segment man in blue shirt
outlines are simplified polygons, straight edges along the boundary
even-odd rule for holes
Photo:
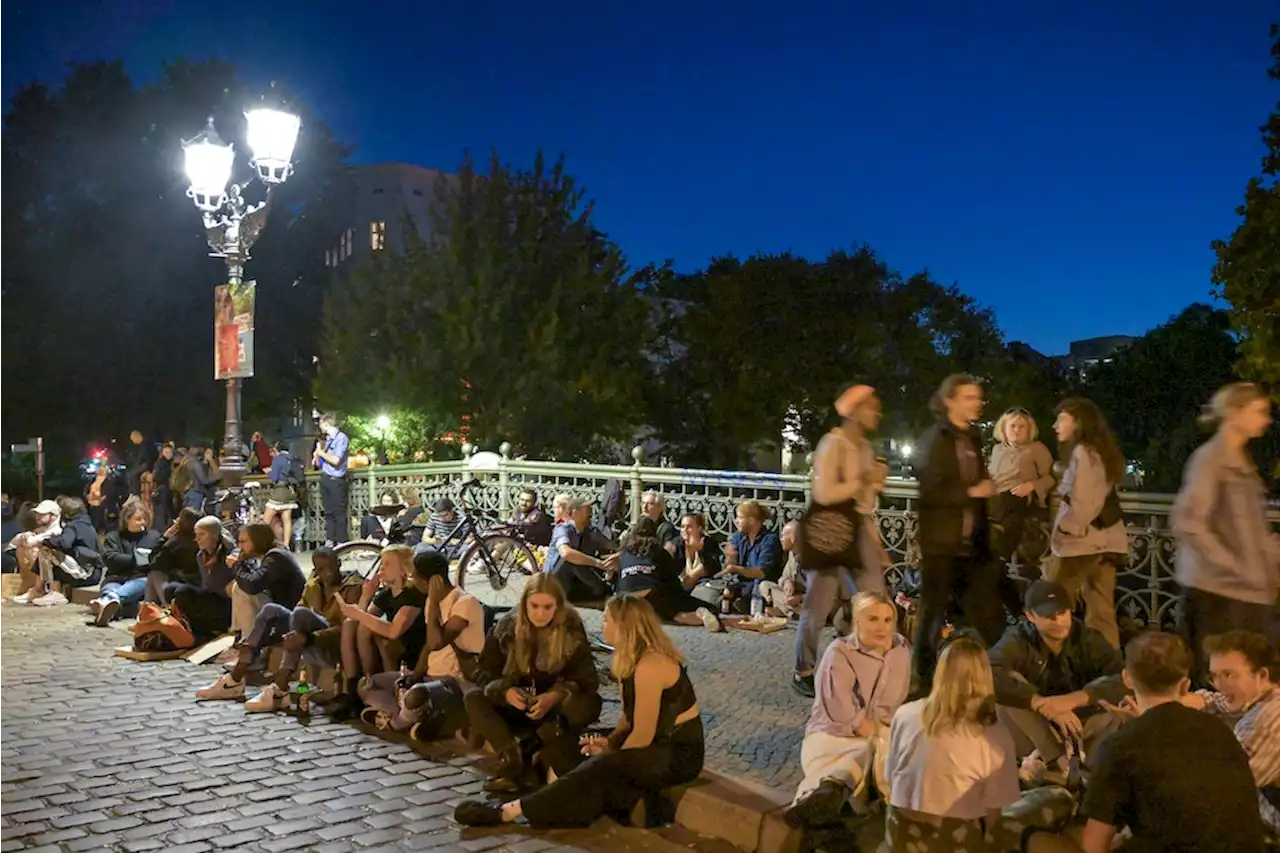
[[[349,444],[349,437],[338,429],[334,415],[325,413],[318,422],[324,439],[317,444],[313,457],[313,465],[321,472],[320,491],[325,528],[325,546],[333,547],[348,540],[347,493],[347,468]]]
[[[554,527],[543,571],[553,575],[561,584],[569,601],[589,601],[606,599],[611,593],[609,580],[616,572],[618,561],[617,554],[602,559],[594,557],[583,551],[584,532],[588,531],[592,513],[591,501],[581,498],[573,498],[568,503],[568,519]]]
[[[745,500],[738,506],[735,519],[737,529],[725,550],[725,564],[715,577],[728,577],[730,581],[725,593],[730,602],[731,609],[744,613],[749,611],[750,603],[760,580],[779,581],[783,567],[783,555],[778,535],[764,529],[766,513],[757,500]]]

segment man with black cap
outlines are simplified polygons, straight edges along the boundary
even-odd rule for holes
[[[1058,583],[1041,580],[1031,585],[1024,599],[1024,617],[1007,630],[990,652],[999,716],[1012,733],[1019,758],[1033,756],[1023,767],[1023,782],[1038,783],[1042,777],[1065,779],[1068,742],[1086,762],[1100,741],[1117,726],[1119,721],[1098,704],[1103,701],[1118,704],[1128,692],[1123,681],[1121,655],[1100,632],[1073,616],[1068,592]]]

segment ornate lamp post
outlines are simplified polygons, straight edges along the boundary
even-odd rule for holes
[[[252,155],[250,163],[256,171],[256,177],[268,187],[265,199],[255,204],[248,203],[243,194],[253,178],[238,183],[230,182],[235,156],[233,145],[224,143],[218,135],[210,118],[204,131],[183,144],[185,169],[190,185],[187,193],[201,212],[212,257],[224,258],[227,266],[227,284],[234,286],[242,284],[244,264],[266,221],[272,189],[287,180],[292,170],[291,158],[300,127],[300,117],[289,113],[269,108],[255,108],[245,113],[248,126],[247,139]],[[241,450],[240,378],[226,378],[226,422],[220,465],[223,471],[234,477],[244,473],[246,466]]]

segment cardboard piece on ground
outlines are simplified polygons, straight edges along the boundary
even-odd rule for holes
[[[747,630],[762,634],[767,634],[782,630],[787,624],[787,620],[782,618],[764,616],[757,618],[746,618],[728,624],[740,629]]]
[[[122,646],[114,649],[114,655],[130,660],[142,662],[147,662],[179,659],[185,654],[186,650],[159,651],[139,651],[130,646]]]
[[[185,655],[185,659],[195,664],[202,664],[234,646],[235,638],[233,634],[226,634],[212,640],[207,643],[192,650]]]

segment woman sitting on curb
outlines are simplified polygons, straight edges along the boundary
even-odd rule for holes
[[[695,780],[703,768],[704,736],[696,697],[681,655],[664,631],[646,600],[620,594],[608,600],[602,629],[606,641],[615,647],[611,668],[621,685],[623,711],[616,729],[607,737],[583,738],[580,751],[587,759],[540,790],[500,806],[471,800],[460,803],[454,817],[461,824],[472,826],[497,825],[523,816],[532,827],[586,827],[605,815],[626,816],[645,795]]]
[[[477,680],[480,688],[469,693],[465,701],[473,737],[489,743],[502,762],[498,778],[489,784],[494,789],[516,790],[527,781],[521,739],[535,733],[541,743],[540,764],[557,773],[565,773],[579,761],[578,735],[598,718],[603,703],[598,693],[599,678],[580,616],[566,600],[563,588],[553,575],[544,572],[533,575],[524,586],[518,605],[495,625],[484,646],[479,662]]]
[[[892,716],[907,698],[910,684],[910,650],[906,640],[896,629],[897,610],[887,597],[877,592],[861,592],[853,598],[853,633],[835,640],[826,649],[815,676],[816,693],[800,754],[805,776],[784,819],[793,827],[813,827],[837,823],[847,802],[858,812],[867,806],[869,782],[874,778],[878,788],[884,786],[883,766]]]
[[[151,558],[160,541],[160,535],[155,531],[148,529],[149,515],[141,499],[135,495],[126,501],[120,512],[119,527],[106,535],[103,550],[103,557],[106,567],[104,580],[97,598],[89,603],[96,615],[95,624],[100,627],[106,626],[118,616],[133,617],[143,597],[147,582],[146,574]]]
[[[213,516],[206,516],[194,522],[195,511],[185,507],[172,528],[173,533],[161,548],[162,561],[148,578],[148,590],[157,582],[157,575],[170,578],[174,569],[180,567],[185,578],[187,569],[182,565],[188,557],[188,539],[184,530],[188,523],[193,523],[194,538],[190,540],[197,550],[191,554],[197,578],[187,582],[171,582],[163,584],[162,600],[173,605],[186,618],[197,643],[207,642],[227,631],[231,621],[231,601],[227,589],[235,575],[235,570],[228,562],[235,545],[224,531],[221,521]]]

